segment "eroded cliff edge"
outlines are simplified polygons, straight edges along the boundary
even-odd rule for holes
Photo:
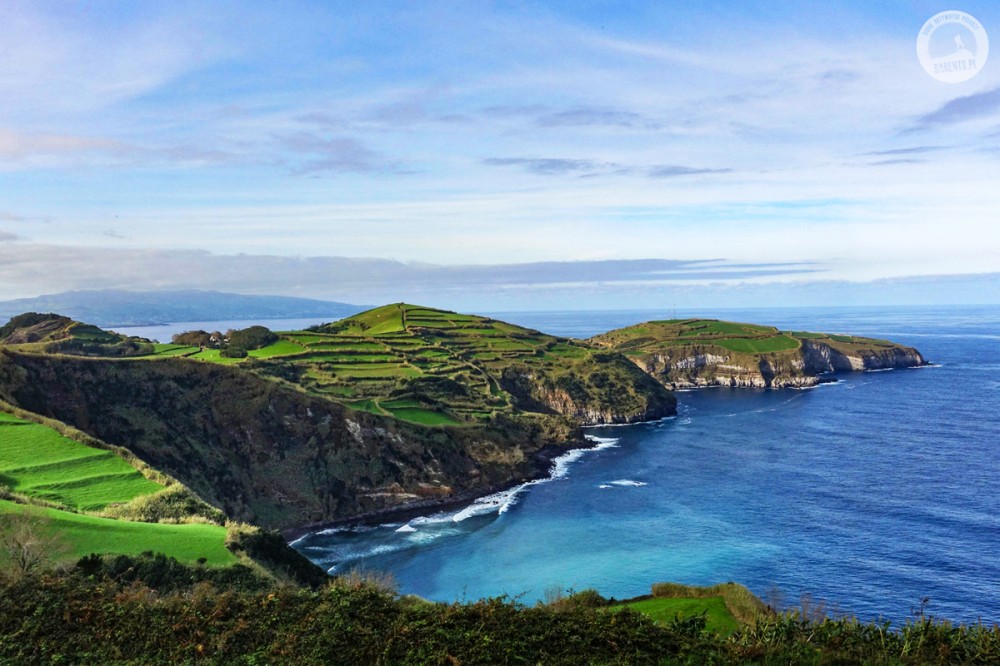
[[[924,366],[927,362],[918,350],[885,340],[846,335],[778,330],[772,327],[715,320],[687,319],[648,322],[602,334],[591,339],[593,343],[622,353],[643,370],[669,388],[720,386],[759,388],[810,387],[829,379],[828,374],[833,372],[881,370]]]

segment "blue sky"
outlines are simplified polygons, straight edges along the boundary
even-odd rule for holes
[[[206,288],[372,302],[407,299],[463,309],[628,307],[677,300],[705,306],[922,301],[997,302],[1000,259],[998,220],[1000,161],[1000,47],[980,74],[962,84],[941,83],[923,72],[916,55],[916,35],[927,18],[948,8],[969,12],[1000,44],[1000,4],[979,1],[956,6],[920,1],[904,3],[807,2],[298,3],[174,2],[0,4],[0,299],[78,288]]]

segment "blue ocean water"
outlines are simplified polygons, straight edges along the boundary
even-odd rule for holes
[[[749,390],[711,389],[679,393],[679,417],[655,423],[587,429],[602,444],[594,451],[572,454],[560,463],[555,478],[460,509],[386,526],[321,531],[304,537],[294,545],[313,560],[335,571],[359,568],[392,572],[402,591],[444,601],[508,594],[530,604],[554,588],[592,588],[619,598],[647,593],[652,582],[669,580],[701,585],[734,580],[767,599],[795,604],[804,593],[830,609],[868,619],[906,620],[926,597],[930,614],[957,621],[1000,622],[1000,306],[948,308],[866,308],[680,312],[678,316],[709,315],[788,328],[886,337],[919,348],[935,366],[919,369],[841,375],[839,382],[809,390]],[[582,337],[632,323],[671,316],[673,312],[609,312],[601,313],[506,313],[504,319],[556,334]]]

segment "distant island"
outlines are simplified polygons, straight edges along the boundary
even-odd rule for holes
[[[55,312],[73,319],[104,327],[144,326],[178,322],[260,319],[326,318],[337,319],[360,312],[367,307],[338,302],[281,296],[236,294],[208,290],[136,291],[108,289],[71,291],[23,299],[0,301],[0,323],[24,312]]]

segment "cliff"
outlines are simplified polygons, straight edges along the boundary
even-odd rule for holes
[[[709,320],[690,319],[646,322],[591,338],[593,344],[624,353],[632,362],[665,385],[674,388],[717,386],[760,388],[809,387],[824,381],[826,373],[925,366],[926,362],[917,350],[887,341],[863,337],[805,332],[780,331],[773,327]]]

